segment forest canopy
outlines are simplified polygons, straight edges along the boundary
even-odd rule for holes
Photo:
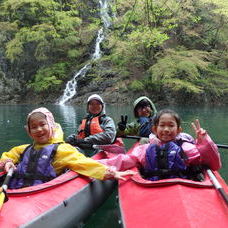
[[[168,102],[172,97],[177,103],[187,99],[194,101],[221,102],[228,103],[228,10],[228,1],[218,0],[112,0],[110,10],[112,17],[112,25],[106,33],[106,40],[102,45],[103,55],[94,65],[93,69],[87,74],[88,79],[101,83],[107,75],[115,75],[115,87],[121,93],[144,93],[150,95],[153,99],[158,101],[163,100]],[[0,0],[0,61],[4,63],[0,69],[0,74],[6,79],[14,78],[25,85],[25,93],[29,91],[41,95],[47,92],[59,96],[67,80],[71,79],[73,73],[89,60],[92,47],[98,31],[102,24],[100,17],[98,1],[77,0]]]

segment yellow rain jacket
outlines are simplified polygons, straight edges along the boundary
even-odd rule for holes
[[[69,144],[64,142],[63,137],[63,132],[61,127],[58,123],[54,133],[54,137],[50,139],[48,144],[34,144],[34,148],[37,150],[41,149],[41,148],[54,143],[62,143],[58,146],[56,154],[54,157],[52,164],[57,174],[58,175],[64,172],[65,169],[69,169],[74,171],[80,174],[98,179],[103,180],[107,169],[107,167],[91,158],[87,158],[74,147]],[[4,152],[1,157],[1,161],[4,161],[6,159],[11,159],[15,165],[16,164],[19,163],[21,154],[23,154],[24,150],[30,144],[25,144],[23,145],[17,146],[13,148],[8,152]]]

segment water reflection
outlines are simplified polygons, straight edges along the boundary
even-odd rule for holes
[[[66,105],[67,106],[60,105],[59,108],[59,113],[61,116],[61,124],[62,126],[66,131],[70,129],[70,130],[74,129],[74,131],[77,127],[77,113],[75,107]]]

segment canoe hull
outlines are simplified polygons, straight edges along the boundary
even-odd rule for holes
[[[211,228],[217,227],[222,228],[228,227],[228,207],[207,176],[205,182],[183,181],[183,179],[178,178],[174,179],[157,181],[153,184],[149,181],[143,181],[136,174],[136,177],[130,178],[125,182],[119,182],[119,202],[122,224],[126,228],[142,228],[157,227],[168,228],[172,227],[179,228],[200,228],[204,227]],[[216,175],[226,192],[228,192],[228,188],[226,184],[219,174],[220,173],[215,172]]]
[[[103,203],[114,190],[117,183],[115,180],[111,180],[101,181],[92,179],[79,175],[72,171],[70,171],[49,182],[40,185],[14,190],[7,190],[9,199],[3,206],[0,213],[0,227],[5,227],[9,228],[18,227],[30,227],[35,228],[46,227],[53,228],[74,227],[81,222],[82,222],[90,215]],[[99,159],[106,157],[104,153],[98,153],[94,158]]]
[[[112,192],[116,184],[114,181],[109,181],[101,182],[103,181],[94,180],[67,199],[62,202],[55,207],[24,225],[21,227],[30,227],[34,228],[47,227],[59,228],[66,227],[74,227],[82,222],[92,214],[108,197]]]

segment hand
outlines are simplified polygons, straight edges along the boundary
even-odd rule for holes
[[[205,137],[207,133],[206,130],[205,131],[202,127],[201,129],[200,123],[198,119],[196,119],[194,124],[193,121],[191,124],[195,132],[196,136],[196,137],[198,140],[198,142],[201,142]]]
[[[120,131],[124,131],[126,128],[128,116],[126,114],[125,116],[121,115],[121,121],[117,124]]]
[[[6,161],[4,168],[7,173],[11,167],[12,168],[16,169],[16,168],[12,161],[8,161],[7,163]]]
[[[84,139],[75,138],[77,137],[75,136],[77,135],[73,134],[69,136],[68,137],[66,141],[68,143],[74,146],[77,146],[81,144],[85,143]]]
[[[130,175],[131,176],[136,174],[137,172],[131,170],[128,170],[124,171],[116,171],[114,172],[114,176],[113,177],[118,180],[125,180],[127,179],[123,177],[125,176],[129,176]]]
[[[76,146],[77,145],[84,144],[85,142],[85,140],[80,138],[75,138],[74,142]]]
[[[66,140],[66,143],[68,143],[72,145],[75,139],[76,139],[76,135],[74,134],[72,134],[68,136]]]

